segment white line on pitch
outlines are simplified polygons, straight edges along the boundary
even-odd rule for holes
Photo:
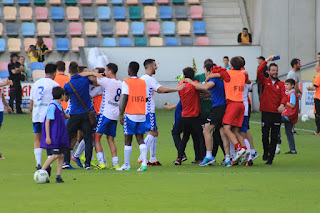
[[[297,130],[308,132],[312,132],[312,133],[315,131],[311,130],[298,128],[294,128]],[[261,124],[261,122],[254,121],[250,121],[250,123],[259,124]],[[281,125],[282,128],[285,128],[283,127],[285,126]]]

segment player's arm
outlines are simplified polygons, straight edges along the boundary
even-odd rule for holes
[[[171,88],[160,86],[157,90],[158,93],[170,93],[179,91],[183,89],[186,85],[187,84],[181,84],[181,85],[175,88]]]
[[[48,119],[46,119],[45,124],[46,138],[46,143],[49,145],[52,143],[50,135],[50,120]]]
[[[285,92],[285,89],[284,84],[281,89],[281,103],[279,107],[278,108],[278,112],[281,113],[282,113],[282,110],[283,112],[285,106],[287,103],[287,96]]]
[[[292,104],[288,102],[285,104],[291,108],[294,108],[295,106],[295,104]]]
[[[122,96],[120,108],[120,122],[122,126],[124,123],[124,115],[125,109],[127,105],[128,99],[128,95],[124,94]]]
[[[198,90],[207,90],[213,87],[216,84],[213,82],[208,82],[204,84],[202,84],[195,82],[188,78],[186,78],[185,81],[186,82],[194,86],[196,86],[194,87]]]
[[[265,67],[266,67],[268,62],[272,60],[275,57],[273,56],[269,56],[266,61],[263,61],[258,68],[257,72],[257,76],[259,84],[263,85],[265,82],[266,76],[265,78],[264,73]]]
[[[221,78],[221,75],[218,73],[211,73],[206,77],[205,81],[207,82],[212,78]]]
[[[8,112],[12,112],[12,108],[10,107],[5,99],[5,97],[3,93],[1,99],[2,97],[2,101],[4,105]]]
[[[8,78],[6,82],[0,82],[0,87],[7,86],[8,85],[12,86],[13,84],[12,80],[8,80]]]
[[[176,105],[170,105],[170,104],[166,102],[165,104],[164,102],[164,108],[170,111],[176,108]]]

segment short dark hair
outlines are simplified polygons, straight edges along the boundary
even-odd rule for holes
[[[194,69],[191,67],[187,67],[183,69],[183,73],[186,79],[187,78],[193,79],[195,74]]]
[[[295,80],[291,78],[286,80],[285,79],[285,83],[289,83],[291,85],[295,85]]]
[[[88,68],[85,66],[79,66],[79,73],[83,72],[85,68],[86,69]]]
[[[208,72],[212,69],[210,68],[214,68],[212,67],[216,65],[213,64],[206,64],[205,67]]]
[[[110,63],[106,65],[109,70],[111,70],[112,74],[116,75],[114,74],[116,74],[118,70],[118,66],[114,63]]]
[[[299,63],[300,59],[296,58],[295,58],[291,60],[291,66],[293,69],[294,65],[297,65]]]
[[[320,53],[319,51],[317,55],[320,55]]]
[[[61,60],[56,62],[57,68],[57,70],[64,72],[65,70],[65,62]]]
[[[273,66],[277,67],[279,66],[275,63],[271,63],[268,68],[269,72],[271,68]]]
[[[230,62],[232,66],[235,70],[239,70],[244,66],[244,62],[242,58],[238,56],[234,56],[236,57],[231,58]]]
[[[228,59],[229,61],[229,57],[228,56],[224,56],[223,59]]]
[[[139,65],[140,64],[135,61],[133,61],[129,63],[129,69],[131,72],[131,74],[136,75],[137,75],[138,72],[140,67]]]
[[[151,65],[152,65],[155,60],[153,59],[146,59],[144,62],[144,67],[146,68]]]
[[[57,67],[58,66],[54,64],[50,64],[50,63],[46,65],[45,68],[45,73],[48,74],[54,74],[56,71]]]
[[[98,73],[104,73],[105,69],[106,68],[98,67],[95,69],[98,70]]]
[[[206,64],[213,64],[213,60],[211,59],[206,59],[204,62],[204,66],[206,66]]]
[[[248,31],[248,28],[244,28],[241,30],[245,30]]]
[[[69,72],[73,74],[77,74],[79,71],[79,67],[77,62],[73,61],[69,64]]]
[[[244,65],[243,63],[243,68],[245,65],[245,61],[244,57],[240,56],[240,57],[243,61]]]
[[[65,92],[64,88],[63,88],[59,86],[55,87],[52,89],[53,100],[54,99],[60,99]]]

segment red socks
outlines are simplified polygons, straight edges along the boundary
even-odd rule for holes
[[[243,149],[247,150],[247,147],[245,146],[241,147],[240,143],[237,143],[234,145],[237,150],[240,151],[243,147]]]

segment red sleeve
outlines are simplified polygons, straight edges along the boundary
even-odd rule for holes
[[[264,75],[264,71],[267,64],[267,62],[265,61],[263,61],[258,68],[257,72],[257,76],[259,84],[263,85],[265,83],[265,79],[266,79]]]
[[[286,96],[285,88],[285,84],[283,83],[281,86],[281,104],[286,105],[288,98],[287,94]]]
[[[227,71],[220,71],[219,73],[221,77],[225,82],[229,82],[230,80],[230,76]]]
[[[245,82],[247,82],[249,78],[248,74],[245,74]]]

